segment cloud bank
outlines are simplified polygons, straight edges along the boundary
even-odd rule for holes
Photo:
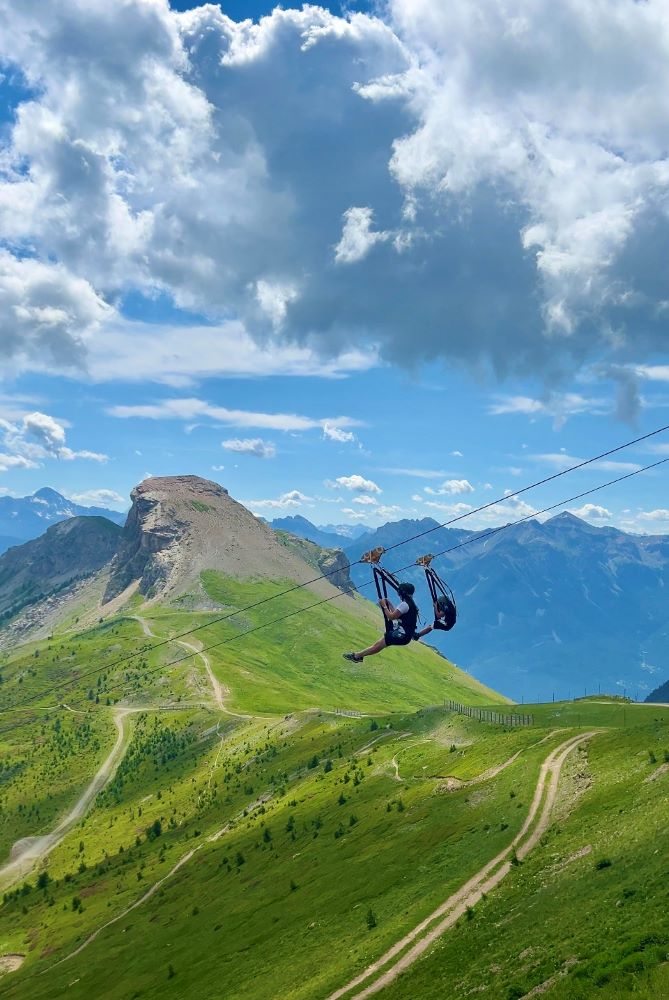
[[[0,58],[19,69],[33,95],[19,105],[0,154],[0,304],[0,357],[15,367],[93,368],[102,377],[128,377],[123,358],[157,332],[135,323],[132,338],[123,311],[125,295],[160,296],[214,324],[237,323],[251,354],[272,341],[286,370],[369,347],[356,360],[363,367],[378,357],[405,365],[445,358],[498,372],[533,372],[546,378],[592,357],[642,366],[665,347],[669,171],[666,155],[669,90],[669,10],[660,0],[549,4],[548,0],[470,1],[389,0],[382,19],[358,13],[343,20],[316,6],[275,11],[257,23],[235,23],[212,4],[179,14],[165,0],[0,2]],[[187,378],[193,373],[182,356],[170,367],[170,351],[159,352],[158,377]],[[209,344],[205,371],[217,368]],[[517,400],[509,406],[532,413],[533,406]],[[251,368],[248,359],[237,357],[232,368]]]

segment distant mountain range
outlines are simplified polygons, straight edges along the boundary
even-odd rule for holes
[[[142,594],[177,593],[184,587],[192,589],[202,567],[216,566],[233,576],[246,576],[276,562],[274,575],[299,580],[307,566],[332,568],[342,575],[337,585],[348,590],[344,557],[320,550],[342,548],[351,563],[350,579],[363,595],[375,600],[369,567],[357,563],[363,552],[376,546],[397,547],[384,558],[384,565],[417,585],[417,601],[425,622],[433,618],[422,569],[414,563],[425,552],[445,552],[433,565],[455,591],[459,621],[450,633],[433,633],[429,640],[451,659],[491,687],[521,702],[611,692],[641,698],[669,677],[669,536],[635,536],[607,527],[596,528],[566,512],[543,523],[533,519],[480,540],[479,533],[458,528],[443,528],[431,518],[391,522],[352,540],[298,516],[274,520],[276,535],[228,496],[225,490],[196,477],[153,480],[133,492],[133,506],[123,536],[109,532],[94,514],[95,508],[79,508],[51,489],[22,500],[0,499],[0,534],[37,532],[51,521],[65,521],[85,510],[74,533],[48,531],[35,548],[27,546],[1,557],[0,615],[10,617],[24,599],[28,604],[97,569],[94,552],[96,530],[108,564],[107,600],[138,579]],[[318,551],[291,543],[290,536],[314,543]],[[649,696],[654,700],[669,700],[663,686]],[[126,519],[116,512],[104,512],[117,523]],[[219,521],[229,527],[221,536]],[[85,521],[98,526],[86,532]],[[50,549],[58,550],[52,564]]]
[[[296,515],[276,519],[268,523],[274,529],[284,531],[326,547],[340,547],[345,543],[365,535],[369,529],[360,525],[341,525],[331,524],[319,527],[300,515]]]
[[[83,516],[102,516],[121,526],[125,523],[126,514],[100,507],[86,507],[67,499],[51,488],[42,488],[32,495],[22,498],[0,497],[0,554],[13,546],[18,545],[42,535],[49,526],[72,517]]]
[[[669,536],[635,536],[607,527],[595,527],[566,512],[542,524],[534,519],[477,542],[477,532],[443,528],[430,518],[389,523],[357,539],[344,549],[352,563],[366,550],[382,544],[385,548],[428,530],[428,534],[389,553],[385,561],[389,569],[412,567],[400,574],[418,586],[418,603],[426,621],[432,614],[421,568],[412,565],[421,554],[459,547],[435,560],[434,566],[454,589],[458,605],[458,623],[451,633],[434,633],[430,638],[447,656],[491,686],[519,700],[541,700],[609,691],[643,699],[652,686],[669,675]],[[364,595],[372,597],[368,567],[353,564],[350,577]]]

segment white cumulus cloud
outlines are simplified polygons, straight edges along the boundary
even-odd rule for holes
[[[474,492],[474,488],[468,480],[464,479],[453,479],[444,481],[440,487],[436,489],[429,487],[424,488],[425,492],[432,495],[459,495]]]
[[[276,454],[276,448],[274,444],[259,438],[251,439],[229,439],[221,441],[221,445],[224,449],[241,454],[249,454],[262,459],[267,459],[274,458]]]
[[[570,513],[580,518],[587,520],[612,520],[613,514],[605,507],[591,503],[587,503],[577,509],[571,509]]]
[[[358,474],[352,474],[354,475],[337,477],[334,482],[329,481],[325,484],[333,488],[343,488],[353,492],[372,494],[380,494],[383,490],[373,481],[365,478]]]
[[[305,503],[308,503],[312,498],[304,494],[298,490],[293,490],[282,494],[277,498],[273,499],[251,500],[247,500],[243,501],[244,505],[253,510],[278,510],[293,509],[301,506]]]
[[[325,438],[341,443],[349,443],[355,441],[355,436],[353,432],[344,430],[343,428],[333,425],[326,421],[323,425],[323,434]]]
[[[82,506],[93,507],[101,507],[121,511],[127,509],[129,505],[129,501],[117,492],[111,489],[103,488],[98,488],[76,493],[67,493],[66,495],[69,499]]]
[[[231,351],[230,367],[273,366],[262,344],[275,337],[278,368],[308,366],[357,348],[399,364],[445,357],[553,377],[593,356],[629,360],[630,343],[640,366],[666,348],[664,249],[669,235],[669,166],[666,155],[666,95],[669,85],[669,9],[658,0],[556,5],[548,1],[388,0],[377,17],[357,12],[343,19],[318,6],[274,10],[258,22],[235,22],[213,3],[179,13],[162,0],[22,1],[3,5],[0,58],[28,79],[31,90],[9,117],[2,160],[0,224],[5,243],[0,256],[0,354],[7,365],[91,369],[95,377],[132,377],[130,345],[134,343],[140,371],[149,373],[153,346],[162,339],[154,377],[175,383],[216,369],[215,334],[197,333],[206,350],[173,349],[179,330],[125,324],[118,311],[127,292],[158,296],[217,325],[234,323],[259,349]],[[663,380],[649,365],[642,378]]]

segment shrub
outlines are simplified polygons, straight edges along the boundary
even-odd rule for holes
[[[370,725],[370,731],[375,731],[379,729],[378,725],[377,720],[373,719]]]
[[[160,819],[156,819],[146,830],[147,838],[152,841],[161,836],[162,832],[162,825]]]
[[[366,919],[368,929],[371,930],[377,926],[377,918],[371,907],[369,908]]]
[[[595,867],[596,870],[601,870],[612,866],[612,861],[607,858],[602,858],[596,862]]]

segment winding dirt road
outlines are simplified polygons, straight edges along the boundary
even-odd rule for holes
[[[225,698],[231,693],[215,676],[208,656],[203,652],[201,643],[196,644],[179,639],[174,639],[175,643],[198,656],[204,664],[210,683],[215,704],[220,711],[235,718],[250,718],[250,716],[233,712],[226,707]],[[158,638],[152,630],[147,620],[138,615],[131,616],[140,624],[144,635],[150,638]]]
[[[83,817],[92,801],[98,793],[113,776],[125,752],[127,744],[127,736],[124,723],[127,716],[132,713],[144,711],[144,707],[115,707],[112,712],[117,731],[117,739],[111,751],[90,783],[82,793],[74,805],[50,833],[38,836],[22,838],[13,845],[10,854],[10,860],[0,867],[0,888],[6,888],[18,879],[24,877],[59,844],[72,827]]]
[[[521,860],[534,848],[548,827],[557,792],[560,773],[566,757],[580,744],[596,735],[600,731],[594,730],[567,739],[550,753],[542,765],[530,810],[521,830],[509,845],[472,877],[455,893],[379,958],[348,983],[330,995],[327,1000],[337,1000],[351,993],[350,1000],[361,1000],[379,991],[393,981],[414,962],[448,929],[486,894],[496,887],[511,870],[513,850]],[[357,988],[369,981],[368,985],[358,992]]]

